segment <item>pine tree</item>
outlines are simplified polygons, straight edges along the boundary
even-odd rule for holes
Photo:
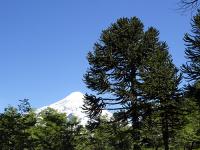
[[[103,109],[111,110],[118,112],[117,121],[123,121],[128,123],[132,125],[132,137],[135,144],[133,149],[140,149],[141,136],[140,133],[141,128],[143,119],[147,114],[146,112],[148,109],[147,99],[144,99],[143,92],[143,86],[144,82],[141,75],[141,69],[145,68],[146,60],[149,56],[153,56],[157,54],[163,42],[160,42],[158,37],[159,33],[157,30],[151,27],[146,31],[144,31],[142,22],[136,17],[129,18],[122,18],[117,20],[117,22],[112,24],[112,25],[102,32],[99,42],[95,43],[94,50],[88,53],[88,59],[90,67],[84,76],[84,80],[88,88],[97,93],[96,95],[92,94],[90,95],[86,94],[85,99],[85,103],[84,108],[88,114],[91,119],[91,122],[98,124],[100,115]],[[154,60],[155,62],[158,60]]]

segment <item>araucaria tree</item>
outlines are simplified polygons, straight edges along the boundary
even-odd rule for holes
[[[157,62],[158,57],[153,57],[162,54],[166,54],[161,58],[161,65],[165,64],[166,69],[165,73],[159,74],[156,76],[161,80],[171,78],[175,79],[174,75],[178,72],[172,70],[176,68],[170,66],[172,62],[167,63],[168,57],[168,53],[162,53],[168,50],[165,43],[159,41],[159,33],[155,28],[151,27],[144,31],[143,23],[136,17],[131,18],[122,18],[118,20],[105,30],[101,34],[99,42],[95,43],[93,51],[88,53],[88,61],[90,66],[84,76],[84,80],[88,88],[97,94],[96,95],[86,94],[84,108],[91,119],[91,123],[98,123],[101,112],[105,109],[114,111],[117,115],[115,121],[121,121],[126,122],[130,125],[131,123],[131,131],[134,144],[134,149],[141,149],[141,129],[144,119],[151,114],[153,104],[155,106],[160,105],[161,100],[156,103],[153,102],[162,97],[156,97],[156,95],[147,96],[148,92],[147,88],[152,88],[148,85],[147,74],[148,72],[152,72],[151,68],[156,69],[155,66],[160,66]],[[167,89],[170,95],[170,99],[163,97],[163,104],[164,104],[171,100],[175,92]],[[153,90],[160,90],[161,86],[152,82],[156,86]],[[146,62],[148,61],[153,64],[150,65]],[[166,92],[165,89],[159,92]],[[175,87],[170,90],[176,90]],[[161,105],[167,108],[167,105]],[[167,78],[163,78],[164,75]]]
[[[162,135],[163,143],[165,150],[169,150],[170,141],[172,141],[177,131],[181,127],[183,123],[182,119],[183,115],[181,107],[182,103],[182,96],[181,91],[178,86],[182,78],[181,74],[178,73],[178,70],[173,63],[171,57],[168,52],[168,46],[164,43],[154,50],[160,51],[146,59],[146,64],[141,72],[143,81],[143,91],[145,99],[150,100],[151,108],[151,115],[146,118],[151,124],[147,126],[153,126],[158,132],[160,129]],[[159,133],[155,136],[159,137]]]
[[[196,81],[200,80],[200,12],[199,10],[196,16],[195,15],[192,21],[192,34],[185,34],[184,41],[187,43],[185,44],[187,47],[185,51],[186,57],[188,59],[187,63],[183,65],[182,70],[186,75],[187,73],[187,79],[191,80]]]
[[[186,139],[187,143],[192,143],[188,145],[190,145],[191,149],[196,143],[197,147],[200,147],[199,143],[200,141],[200,122],[199,118],[200,110],[200,11],[199,9],[197,13],[194,17],[193,16],[191,33],[189,34],[190,33],[185,34],[184,39],[186,47],[185,52],[187,60],[187,62],[182,66],[182,70],[185,74],[186,76],[185,77],[190,83],[186,89],[185,94],[186,100],[188,101],[189,105],[186,107],[189,112],[189,113],[186,117],[188,121],[188,123],[185,128],[187,137],[183,134],[182,136],[187,138]],[[188,134],[190,135],[188,137],[187,133]]]

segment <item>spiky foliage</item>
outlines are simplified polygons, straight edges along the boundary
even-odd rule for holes
[[[142,78],[144,82],[143,86],[143,90],[145,94],[144,98],[151,101],[148,102],[152,105],[151,110],[152,115],[150,115],[151,119],[155,119],[151,122],[155,128],[156,125],[158,131],[160,128],[163,138],[163,142],[166,150],[170,149],[169,148],[169,140],[173,138],[175,131],[181,126],[182,122],[181,118],[182,111],[180,107],[182,100],[181,92],[178,87],[182,77],[178,72],[178,70],[173,63],[171,57],[168,52],[168,48],[165,42],[157,48],[158,52],[154,55],[147,58],[142,73]],[[156,119],[152,117],[156,115]]]
[[[102,32],[99,42],[95,43],[94,50],[88,53],[88,59],[90,67],[84,76],[84,80],[88,88],[97,93],[94,95],[90,95],[86,94],[84,108],[93,122],[94,123],[99,123],[99,117],[103,109],[112,110],[118,113],[117,120],[126,122],[132,124],[132,136],[135,143],[135,149],[139,149],[140,137],[140,131],[143,119],[148,115],[149,102],[156,98],[154,94],[151,98],[147,98],[144,94],[143,90],[145,83],[141,73],[143,73],[145,66],[149,67],[146,62],[148,59],[157,64],[158,66],[157,59],[152,56],[156,56],[164,49],[163,47],[164,43],[159,41],[158,37],[159,33],[157,30],[151,27],[146,31],[144,31],[142,22],[136,17],[129,18],[124,18],[118,19],[116,23],[114,23],[107,29]],[[170,74],[170,69],[163,74],[158,74],[159,80],[163,80],[161,76],[165,75],[168,79],[172,77],[167,75]],[[155,90],[159,89],[158,92],[167,92],[165,90],[161,91],[159,86],[155,83]],[[165,64],[166,62],[166,58],[160,59]]]
[[[186,33],[184,39],[186,47],[185,54],[187,59],[187,63],[182,66],[182,70],[187,76],[185,77],[191,81],[196,81],[200,79],[200,11],[198,11],[197,15],[193,17],[192,23],[192,27],[191,34]]]
[[[193,144],[197,144],[199,147],[199,139],[200,131],[199,126],[200,122],[198,116],[200,112],[200,61],[200,10],[198,10],[197,14],[194,16],[192,22],[191,26],[192,26],[191,34],[186,33],[184,39],[186,44],[186,48],[185,52],[187,60],[187,63],[182,66],[182,70],[186,75],[186,79],[191,82],[187,86],[185,90],[185,98],[188,105],[188,106],[185,107],[188,113],[185,118],[186,118],[187,123],[184,129],[185,131],[183,135],[182,133],[182,137],[184,137],[184,142],[188,144],[190,142],[189,147],[193,147]],[[186,136],[190,135],[189,136],[189,137]]]

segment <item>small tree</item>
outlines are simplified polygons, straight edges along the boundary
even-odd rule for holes
[[[16,108],[9,106],[11,107],[5,108],[5,109],[4,113],[0,114],[0,146],[3,150],[10,149],[20,150],[23,149],[33,149],[33,142],[31,137],[31,133],[28,131],[35,125],[36,121],[36,117],[34,113],[32,112],[26,113],[25,115],[22,111],[21,114]]]
[[[55,110],[51,108],[47,108],[39,113],[38,119],[38,123],[36,125],[32,130],[32,135],[34,138],[35,143],[35,147],[39,149],[58,150],[66,150],[64,149],[74,150],[75,146],[74,145],[75,140],[75,135],[79,133],[78,124],[78,123],[76,119],[70,120],[68,120],[65,113],[59,113]]]

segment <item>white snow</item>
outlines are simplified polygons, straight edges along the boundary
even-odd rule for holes
[[[50,106],[45,106],[41,108],[40,108],[36,111],[39,112],[47,108],[48,107],[52,108],[58,111],[58,112],[65,113],[67,114],[68,118],[73,117],[71,116],[75,116],[81,121],[79,122],[83,125],[87,125],[86,124],[89,119],[83,111],[82,107],[84,103],[83,100],[85,95],[80,92],[72,92],[71,94],[61,100],[58,101],[54,103],[49,105]],[[112,113],[106,110],[103,110],[102,113],[102,115],[107,115],[109,119],[110,117],[111,119]]]

